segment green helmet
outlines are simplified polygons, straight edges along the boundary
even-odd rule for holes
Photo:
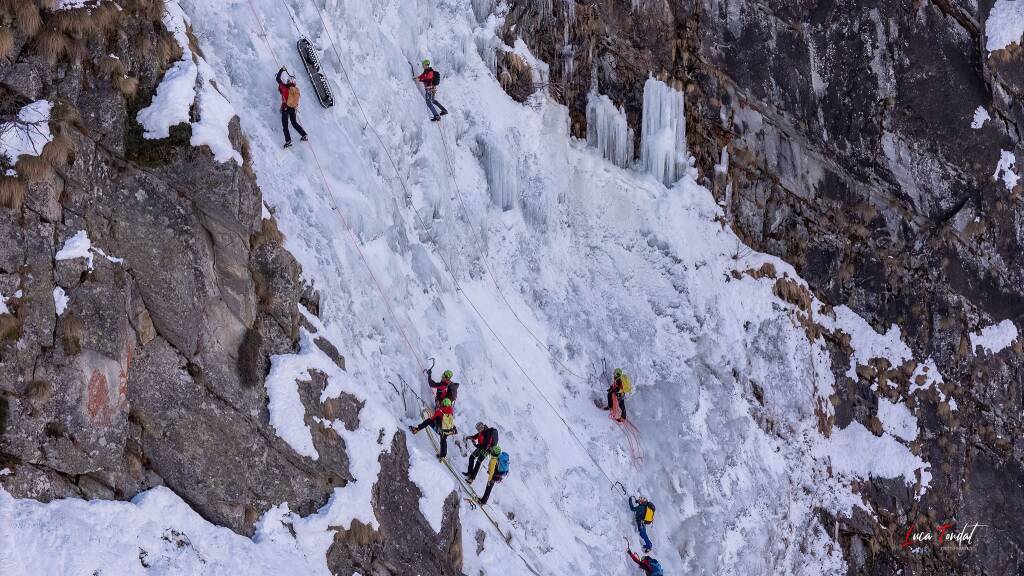
[[[615,377],[619,377],[621,376],[623,372],[621,368],[615,368],[614,371],[614,375]]]
[[[491,454],[496,457],[501,456],[499,455],[503,452],[500,446],[496,444],[491,449]]]
[[[445,379],[449,379],[453,377],[453,371],[451,370],[445,370],[441,376]]]
[[[423,67],[429,67],[430,65],[430,60],[428,59],[424,59],[422,62]]]
[[[449,398],[445,398],[442,402],[442,406],[449,407],[453,405],[452,400]]]

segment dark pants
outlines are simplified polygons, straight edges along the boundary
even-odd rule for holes
[[[483,448],[476,448],[469,458],[469,463],[466,475],[470,477],[470,483],[474,480],[478,473],[482,463],[488,454],[487,450]]]
[[[296,130],[303,138],[307,134],[297,121],[297,112],[295,108],[285,107],[281,110],[282,126],[286,142],[291,142],[291,137],[288,124],[289,120]]]
[[[442,113],[447,114],[446,108],[439,102],[435,98],[436,89],[427,89],[425,92],[425,96],[426,104],[435,118],[439,116],[439,114],[435,106],[440,109]]]
[[[625,420],[626,416],[626,407],[624,401],[624,395],[615,395],[612,390],[609,390],[607,394],[608,406],[609,411],[613,405],[613,395],[616,397],[619,408],[620,413],[619,417]]]
[[[493,487],[496,482],[492,479],[488,481],[488,482],[484,493],[480,501],[481,504],[485,504],[487,503]]]
[[[428,426],[432,427],[438,434],[440,443],[440,450],[439,457],[443,458],[446,457],[447,451],[447,440],[448,434],[445,434],[440,428],[441,422],[441,418],[435,418],[429,417],[414,428],[417,432]]]

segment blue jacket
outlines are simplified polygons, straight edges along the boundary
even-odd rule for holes
[[[629,506],[634,515],[635,522],[643,524],[646,513],[648,507],[655,509],[654,505],[648,501],[642,503],[635,500],[631,495],[629,498]]]

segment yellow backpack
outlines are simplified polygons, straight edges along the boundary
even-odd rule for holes
[[[631,380],[628,375],[622,372],[620,378],[622,385],[622,394],[630,394],[633,390]]]
[[[443,414],[441,422],[441,433],[448,435],[453,434],[455,430],[455,421],[454,414]]]
[[[644,521],[647,525],[653,523],[655,512],[654,506],[648,503],[645,513],[644,517]]]

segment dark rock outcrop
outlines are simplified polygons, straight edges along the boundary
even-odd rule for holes
[[[311,514],[326,503],[334,488],[353,482],[344,440],[315,419],[329,417],[357,427],[362,404],[347,395],[321,404],[327,377],[319,373],[299,387],[319,459],[298,455],[270,426],[265,380],[272,355],[296,352],[302,320],[298,302],[318,302],[319,297],[301,281],[299,263],[284,249],[274,221],[262,219],[262,197],[248,161],[217,163],[208,147],[191,147],[189,124],[174,126],[168,139],[147,141],[135,119],[137,111],[148,104],[167,66],[182,54],[162,24],[163,2],[152,0],[123,0],[61,13],[50,12],[34,2],[0,4],[0,23],[12,41],[11,53],[0,64],[0,116],[8,121],[26,104],[40,98],[55,103],[49,126],[55,137],[40,157],[16,163],[17,177],[3,176],[5,190],[23,194],[0,194],[0,293],[7,297],[11,313],[0,315],[0,467],[13,470],[0,483],[12,495],[47,500],[66,497],[125,499],[159,484],[171,488],[209,521],[249,535],[262,512],[285,501],[298,514]],[[436,555],[438,545],[459,548],[457,507],[449,508],[445,536],[435,534],[420,514],[407,475],[408,459],[399,435],[381,475],[379,489],[403,496],[399,512],[383,497],[377,509],[405,528],[401,539],[391,524],[376,537],[381,545],[374,562],[389,566],[430,566],[420,572],[456,574],[462,555]],[[92,257],[55,260],[55,253],[80,230],[92,241]],[[365,561],[358,549],[333,552],[332,566],[349,566]],[[229,126],[232,145],[246,157],[247,147],[236,117]],[[345,359],[331,343],[317,335],[317,343],[343,369]],[[58,314],[54,287],[67,294],[67,309]],[[25,26],[26,12],[41,17],[39,26]]]
[[[910,401],[923,429],[915,448],[931,464],[934,477],[927,495],[919,502],[880,481],[865,487],[879,518],[840,519],[839,537],[853,573],[1020,573],[1024,568],[1020,531],[998,529],[1024,521],[1020,507],[1005,502],[1022,491],[1021,404],[1024,364],[1020,342],[996,355],[976,355],[966,334],[1007,318],[1024,328],[1024,209],[1021,184],[1010,190],[992,176],[1002,149],[1013,153],[1024,164],[1024,48],[1019,43],[990,54],[985,49],[985,23],[993,1],[856,2],[833,0],[782,2],[684,0],[652,1],[533,2],[512,0],[502,33],[509,47],[519,37],[550,67],[552,93],[570,108],[573,134],[585,137],[586,95],[595,77],[600,92],[622,104],[634,129],[640,126],[643,81],[651,74],[686,92],[688,146],[702,174],[711,175],[724,147],[731,156],[727,175],[704,180],[726,207],[729,223],[748,244],[792,262],[824,302],[848,305],[883,332],[896,323],[919,361],[932,357],[946,380],[939,390],[918,391]],[[878,366],[853,381],[844,375],[850,352],[833,340],[840,426],[854,417],[870,427],[878,394],[906,401],[911,373],[901,367]],[[907,553],[898,544],[911,522],[924,529],[949,522],[989,524],[980,544],[962,552]],[[970,127],[974,111],[982,105],[992,118],[976,131]],[[956,400],[955,412],[943,395]]]

